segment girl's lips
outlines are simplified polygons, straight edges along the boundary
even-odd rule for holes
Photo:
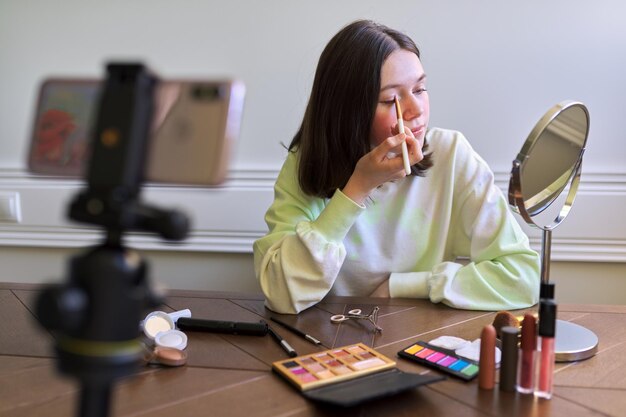
[[[412,128],[411,130],[414,136],[416,136],[416,137],[424,132],[424,126],[422,125],[415,128]]]

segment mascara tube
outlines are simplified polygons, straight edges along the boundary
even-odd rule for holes
[[[177,327],[182,330],[193,331],[199,331],[230,334],[241,335],[246,335],[265,336],[268,332],[268,327],[267,323],[261,322],[243,322],[221,321],[182,317],[177,320]]]

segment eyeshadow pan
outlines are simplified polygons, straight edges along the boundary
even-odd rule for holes
[[[305,383],[315,381],[317,380],[316,376],[308,372],[297,376],[301,381]]]
[[[356,357],[351,355],[347,356],[344,356],[340,359],[344,362],[350,364],[358,361],[360,360]]]
[[[333,355],[337,357],[341,357],[347,355],[349,353],[342,349],[338,350],[336,350],[332,352]]]
[[[353,372],[351,369],[344,365],[340,366],[338,366],[331,369],[333,373],[334,373],[337,375],[344,375]]]
[[[325,370],[314,374],[320,379],[327,379],[332,378],[336,375],[334,373],[329,370]]]
[[[316,354],[315,359],[319,361],[324,362],[328,361],[332,359],[332,357],[326,353],[322,353],[322,354],[317,355]]]
[[[470,365],[463,369],[461,372],[462,373],[469,376],[473,375],[477,373],[479,369],[479,367],[473,364],[470,364]]]
[[[358,355],[365,352],[366,351],[358,346],[353,346],[346,349],[353,354],[357,354]]]
[[[356,369],[359,370],[364,369],[368,369],[374,367],[379,366],[384,364],[384,361],[378,358],[374,357],[375,358],[368,359],[353,363],[351,366]]]
[[[460,371],[466,367],[469,363],[465,361],[461,360],[458,360],[458,361],[451,365],[449,368],[455,371]]]
[[[291,372],[297,375],[299,375],[307,372],[304,368],[299,366],[300,367],[291,368]]]
[[[287,368],[291,368],[299,365],[294,361],[290,361],[283,364],[283,366]]]
[[[424,349],[422,346],[416,344],[406,349],[405,350],[406,353],[413,355],[420,351]]]
[[[428,361],[436,363],[447,355],[443,354],[445,353],[438,352],[436,352],[426,358]]]
[[[426,348],[415,354],[415,356],[420,358],[424,358],[428,356],[434,352],[434,350]]]
[[[318,372],[323,371],[327,368],[324,368],[321,364],[317,363],[313,363],[313,364],[307,366],[308,370],[313,373],[317,373]]]
[[[457,361],[457,359],[453,357],[449,356],[445,356],[444,358],[437,362],[439,364],[443,366],[447,367],[451,364]]]
[[[304,365],[308,365],[309,364],[314,363],[314,360],[310,357],[306,357],[302,359],[299,362]]]

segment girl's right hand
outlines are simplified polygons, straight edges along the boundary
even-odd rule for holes
[[[413,136],[409,129],[405,128],[405,133],[400,133],[394,136],[388,138],[365,155],[357,162],[353,173],[342,191],[347,196],[358,204],[362,204],[372,191],[381,185],[389,181],[400,179],[406,176],[402,159],[401,150],[401,143],[406,140],[409,156],[409,160],[411,165],[419,162],[423,157],[417,141]]]

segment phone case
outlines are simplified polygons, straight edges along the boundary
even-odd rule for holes
[[[212,186],[221,183],[225,178],[234,143],[239,135],[245,92],[245,88],[241,82],[232,80],[216,81],[192,80],[168,80],[160,82],[155,91],[155,104],[150,142],[150,149],[146,165],[146,181],[169,183]],[[90,157],[90,143],[93,127],[96,121],[101,82],[95,79],[71,79],[53,78],[43,82],[40,90],[28,157],[28,169],[35,174],[69,177],[79,177],[83,175]]]

